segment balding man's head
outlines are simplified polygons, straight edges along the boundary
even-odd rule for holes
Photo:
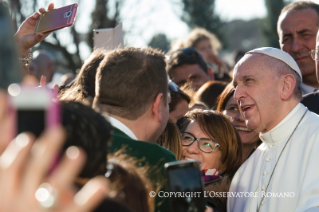
[[[50,82],[52,79],[54,72],[54,59],[53,55],[49,52],[44,50],[39,50],[41,51],[35,51],[33,54],[33,61],[36,65],[37,67],[37,71],[35,74],[36,77],[40,80],[40,79],[42,75],[46,77],[47,78],[47,82]]]

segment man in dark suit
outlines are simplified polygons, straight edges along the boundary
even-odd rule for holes
[[[152,181],[154,186],[162,185],[167,192],[164,164],[167,162],[175,161],[176,159],[173,153],[159,146],[155,142],[163,131],[168,120],[169,114],[168,78],[165,69],[166,66],[164,53],[150,48],[144,49],[140,49],[129,47],[121,50],[116,50],[109,53],[100,64],[96,77],[96,95],[94,100],[93,107],[108,115],[108,119],[114,128],[112,144],[109,150],[113,153],[125,146],[126,153],[142,161],[141,164],[147,164],[150,168],[151,172],[148,177]],[[157,196],[156,201],[156,211],[169,211],[169,203],[167,199],[162,199]]]
[[[317,114],[319,114],[319,90],[318,90],[303,96],[303,100],[301,102],[306,106],[307,106],[309,110]],[[311,51],[311,56],[314,61],[315,59],[316,69],[316,74],[318,82],[319,82],[319,61],[318,63],[319,57],[319,33],[317,33],[316,47],[315,49]]]

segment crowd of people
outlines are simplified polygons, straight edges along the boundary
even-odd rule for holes
[[[319,5],[309,1],[292,2],[284,7],[279,17],[277,26],[280,48],[264,47],[251,50],[237,58],[235,66],[231,67],[217,55],[221,45],[213,34],[202,28],[195,28],[186,38],[175,43],[166,55],[159,49],[126,47],[112,50],[95,49],[85,62],[76,76],[71,75],[65,76],[64,85],[50,87],[55,97],[52,101],[60,104],[60,125],[47,127],[39,137],[27,132],[16,135],[16,116],[10,108],[6,90],[0,90],[0,210],[6,212],[31,211],[67,211],[168,212],[172,209],[170,197],[150,194],[170,191],[165,164],[182,160],[198,162],[205,192],[227,194],[219,196],[205,196],[206,212],[241,211],[314,211],[319,208],[319,115]],[[54,60],[48,51],[36,51],[32,60],[32,48],[51,33],[34,33],[36,22],[42,13],[55,8],[51,2],[47,9],[42,8],[24,21],[14,35],[20,56],[22,83],[39,84],[33,89],[48,89],[47,82],[51,82],[54,72]]]

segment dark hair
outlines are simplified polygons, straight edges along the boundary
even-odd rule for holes
[[[67,137],[63,147],[63,151],[64,150],[71,146],[79,146],[85,151],[87,158],[86,162],[79,177],[84,178],[91,178],[98,175],[104,175],[106,171],[106,164],[107,148],[111,135],[112,127],[106,120],[103,116],[93,110],[93,109],[78,102],[67,101],[63,102],[62,100],[61,104],[62,114],[62,124],[66,131]]]
[[[207,82],[199,89],[194,97],[194,102],[201,102],[205,103],[208,107],[208,108],[216,110],[217,106],[217,99],[219,95],[220,95],[227,85],[227,83],[226,82],[216,81],[211,81]]]
[[[177,104],[183,100],[184,100],[189,104],[191,100],[189,96],[181,90],[178,87],[178,92],[171,92],[171,102],[169,104],[169,112],[171,112],[175,110]]]
[[[182,154],[182,150],[181,135],[179,129],[174,122],[170,119],[169,119],[167,124],[163,132],[157,140],[156,143],[165,148],[169,150],[175,154],[177,160],[181,160]]]
[[[294,2],[287,5],[282,9],[279,17],[284,13],[287,11],[298,11],[306,9],[311,9],[315,10],[319,18],[319,5],[311,1],[297,1],[299,2]]]
[[[226,105],[227,103],[234,94],[235,90],[234,85],[233,87],[232,83],[231,83],[226,86],[226,87],[223,91],[218,98],[217,110],[221,112],[225,110],[226,109]]]
[[[167,103],[168,81],[165,69],[165,57],[162,51],[150,48],[142,49],[130,47],[119,50],[115,50],[107,55],[101,63],[97,71],[96,84],[96,95],[93,107],[99,108],[110,113],[111,114],[131,120],[135,120],[147,111],[148,107],[155,99],[159,92],[163,94],[165,103]]]
[[[189,47],[184,49],[178,50],[174,52],[170,55],[170,59],[167,62],[167,67],[166,67],[169,77],[172,78],[172,74],[175,68],[185,65],[191,65],[198,64],[201,68],[207,75],[208,71],[208,68],[206,63],[202,57],[196,50],[194,47]]]
[[[219,111],[196,109],[188,112],[185,116],[189,121],[196,121],[199,125],[200,129],[217,142],[218,142],[221,148],[222,155],[221,158],[221,166],[222,174],[226,174],[230,176],[234,175],[241,164],[242,154],[242,146],[240,137],[237,131],[229,119]]]
[[[70,87],[66,86],[62,88],[59,92],[58,99],[60,100],[75,101],[82,101],[87,98],[90,97],[93,99],[95,96],[95,78],[97,71],[97,69],[101,61],[104,59],[106,52],[100,49],[96,49],[85,62],[82,66],[80,72],[74,82]]]

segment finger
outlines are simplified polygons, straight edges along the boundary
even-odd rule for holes
[[[20,185],[20,177],[23,176],[23,172],[25,164],[28,159],[29,154],[34,138],[32,135],[26,133],[22,133],[15,138],[9,145],[1,156],[0,159],[0,183],[2,190],[0,191],[7,195],[12,194],[19,191]]]
[[[99,176],[101,177],[96,177],[92,179],[75,195],[74,199],[74,203],[72,204],[63,211],[77,211],[81,212],[92,211],[100,204],[109,190],[109,181],[103,176]]]
[[[204,211],[207,212],[213,212],[213,209],[212,208],[208,208]]]
[[[40,16],[41,15],[37,12],[36,12],[31,16],[29,17],[32,19],[37,20]]]
[[[24,176],[22,188],[22,192],[25,192],[25,195],[33,195],[35,191],[38,187],[47,173],[53,163],[54,160],[59,156],[60,152],[60,148],[64,142],[65,136],[65,132],[61,126],[57,126],[48,129],[36,140],[31,152],[31,161],[27,164],[26,169]]]
[[[45,87],[46,85],[46,77],[43,75],[42,74],[40,81],[40,85],[41,87]]]
[[[85,153],[77,147],[73,146],[68,148],[62,161],[54,171],[52,175],[50,175],[48,181],[54,188],[59,189],[69,188],[73,183],[75,177],[78,176],[79,172],[81,171],[86,159]]]
[[[53,10],[54,8],[54,3],[52,1],[48,6],[47,10],[50,11],[48,10]]]
[[[58,96],[57,95],[59,91],[59,85],[58,84],[54,84],[53,90],[54,94],[54,96]]]
[[[44,8],[40,8],[39,11],[41,14],[47,12]]]

